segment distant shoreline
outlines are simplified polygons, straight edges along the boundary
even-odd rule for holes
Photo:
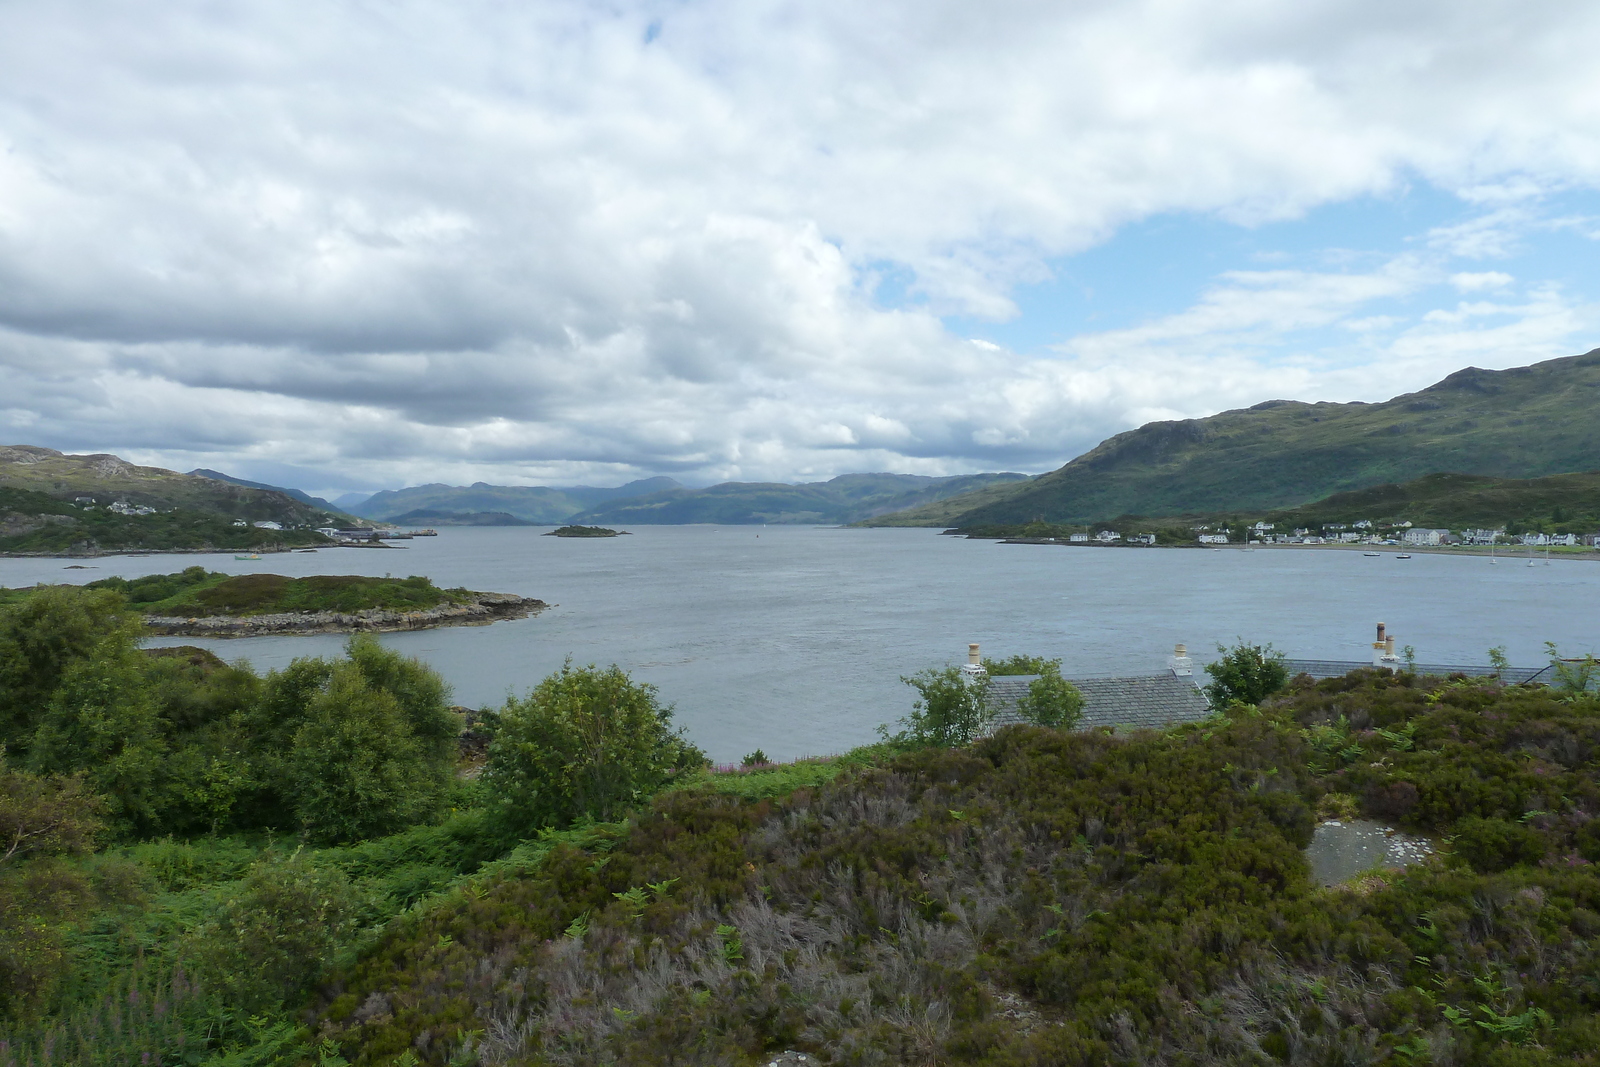
[[[1355,544],[1284,544],[1262,543],[1248,544],[1236,542],[1227,544],[1133,545],[1117,542],[1069,542],[1045,539],[968,537],[975,540],[992,540],[999,544],[1033,545],[1079,548],[1150,549],[1237,551],[1272,550],[1356,551],[1361,553],[1452,555],[1491,558],[1491,546],[1446,545],[1442,546],[1371,545]],[[1549,560],[1600,561],[1600,548],[1559,546],[1551,546]],[[1545,559],[1544,550],[1535,546],[1493,546],[1493,558],[1510,560]]]

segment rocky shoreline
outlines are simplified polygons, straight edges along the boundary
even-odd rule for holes
[[[331,611],[244,616],[219,616],[197,617],[149,616],[144,620],[151,635],[226,638],[255,636],[406,631],[456,625],[486,625],[498,621],[528,617],[548,607],[544,601],[510,594],[478,593],[463,604],[445,604],[425,610],[409,611],[370,609],[346,614]]]

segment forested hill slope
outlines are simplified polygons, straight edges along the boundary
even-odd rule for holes
[[[463,516],[481,513],[503,513],[532,524],[561,524],[582,511],[611,500],[648,494],[679,488],[679,483],[670,478],[660,476],[635,481],[613,489],[582,486],[561,487],[492,485],[480,482],[469,486],[451,486],[436,483],[377,493],[366,501],[350,506],[351,513],[368,518],[387,521],[405,521],[403,517],[419,510],[452,513]]]
[[[287,526],[316,526],[327,520],[328,512],[275,490],[252,488],[212,478],[133,464],[111,454],[72,455],[39,446],[0,446],[0,487],[43,493],[60,501],[89,496],[100,506],[118,502],[165,511],[180,508],[212,516],[251,521],[275,521]]]
[[[942,499],[1027,481],[1027,476],[1015,473],[989,473],[944,477],[883,473],[844,474],[825,482],[795,484],[730,482],[699,489],[680,488],[598,505],[571,518],[575,523],[624,524],[686,524],[690,523],[765,524],[851,523]]]
[[[1310,403],[1276,400],[1202,419],[1156,422],[1115,436],[1061,468],[996,497],[957,499],[872,520],[875,525],[967,525],[1032,521],[1081,522],[1127,514],[1154,516],[1288,507],[1376,484],[1405,482],[1439,471],[1521,478],[1600,469],[1600,351],[1502,371],[1466,368],[1427,388],[1380,403]]]

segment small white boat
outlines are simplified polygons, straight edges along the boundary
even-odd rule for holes
[[[1394,557],[1397,559],[1410,559],[1413,557],[1409,554],[1398,554]]]
[[[1363,555],[1367,557],[1377,557],[1381,555],[1380,553],[1376,552],[1364,552]]]

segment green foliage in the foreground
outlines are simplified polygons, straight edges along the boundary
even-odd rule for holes
[[[545,827],[564,828],[580,817],[615,818],[669,781],[676,773],[704,766],[707,758],[670,727],[671,709],[660,706],[654,686],[633,682],[619,667],[573,667],[569,661],[520,700],[512,699],[496,714],[483,783],[494,799],[494,818],[514,836],[527,836]]]
[[[53,586],[0,613],[0,748],[19,767],[45,775],[80,775],[88,789],[102,798],[112,832],[125,836],[262,828],[295,829],[318,841],[347,840],[393,832],[437,812],[450,780],[458,721],[448,710],[448,692],[435,672],[362,636],[350,640],[345,660],[301,659],[262,678],[242,665],[226,665],[207,653],[148,655],[138,650],[138,620],[114,590]]]
[[[373,721],[431,759],[451,746],[427,724],[444,695],[433,676],[365,641],[340,661],[302,661],[263,680],[195,653],[127,660],[120,640],[114,592],[47,593],[25,621],[0,614],[0,669],[42,698],[63,738],[51,752],[107,742],[103,732],[70,728],[72,705],[134,723],[153,711],[165,764],[197,768],[176,742],[196,723],[241,722],[233,747],[279,754],[265,773],[290,775],[330,820],[357,817],[368,799],[393,815],[364,828],[262,821],[293,806],[293,793],[239,792],[215,833],[198,823],[167,836],[130,838],[124,798],[95,784],[97,769],[21,768],[28,744],[0,767],[0,836],[25,843],[0,861],[0,1067],[60,1064],[340,1065],[755,1065],[790,1047],[826,1064],[1096,1065],[1315,1064],[1528,1067],[1600,1063],[1600,706],[1578,661],[1553,689],[1372,671],[1287,688],[1197,725],[1124,736],[1012,726],[965,748],[879,746],[838,758],[716,774],[701,766],[663,778],[649,743],[681,745],[651,692],[612,668],[567,668],[487,720],[495,743],[482,780],[447,784],[434,810],[386,808],[400,790],[362,752],[386,752]],[[1440,854],[1409,871],[1378,871],[1332,891],[1314,885],[1303,857],[1316,812],[1375,818],[1433,838]],[[566,755],[550,780],[580,783],[554,817],[505,818],[530,793],[503,789],[530,753]],[[591,773],[642,753],[634,782]],[[586,769],[576,737],[614,753]],[[332,772],[316,760],[347,751],[356,762]],[[331,731],[295,754],[306,723]],[[12,721],[33,722],[32,702],[12,700]],[[196,780],[229,796],[226,773]],[[1048,665],[1017,658],[999,665],[1034,672]]]
[[[192,567],[178,573],[145,577],[131,580],[114,577],[89,583],[86,588],[114,590],[126,596],[132,605],[145,614],[197,617],[221,615],[251,616],[263,614],[329,611],[352,612],[374,608],[400,611],[423,610],[445,603],[462,603],[471,593],[464,589],[439,590],[426,576],[410,576],[403,579],[348,575],[319,575],[297,578],[261,573],[233,576]]]
[[[139,516],[118,515],[101,508],[81,508],[38,492],[0,487],[0,553],[71,556],[117,551],[232,550],[304,547],[333,543],[314,529],[267,530],[250,526],[236,526],[228,516],[200,510],[180,509]]]
[[[1205,670],[1214,679],[1203,688],[1213,711],[1225,711],[1232,703],[1256,704],[1285,687],[1290,679],[1283,654],[1274,650],[1270,643],[1265,646],[1247,644],[1242,641],[1231,649],[1218,645],[1220,659],[1206,666]]]
[[[353,1064],[390,1064],[409,1050],[420,1063],[755,1065],[790,1047],[832,1064],[1366,1064],[1543,1065],[1600,1063],[1600,991],[1592,981],[1600,932],[1599,823],[1600,706],[1582,695],[1366,671],[1294,690],[1197,726],[1121,737],[1013,727],[966,750],[920,749],[768,801],[695,788],[668,793],[624,827],[553,846],[541,864],[489,869],[429,910],[408,915],[323,988],[317,1026]],[[1312,809],[1335,802],[1434,836],[1446,851],[1432,862],[1329,891],[1313,885],[1300,849],[1311,839]]]

